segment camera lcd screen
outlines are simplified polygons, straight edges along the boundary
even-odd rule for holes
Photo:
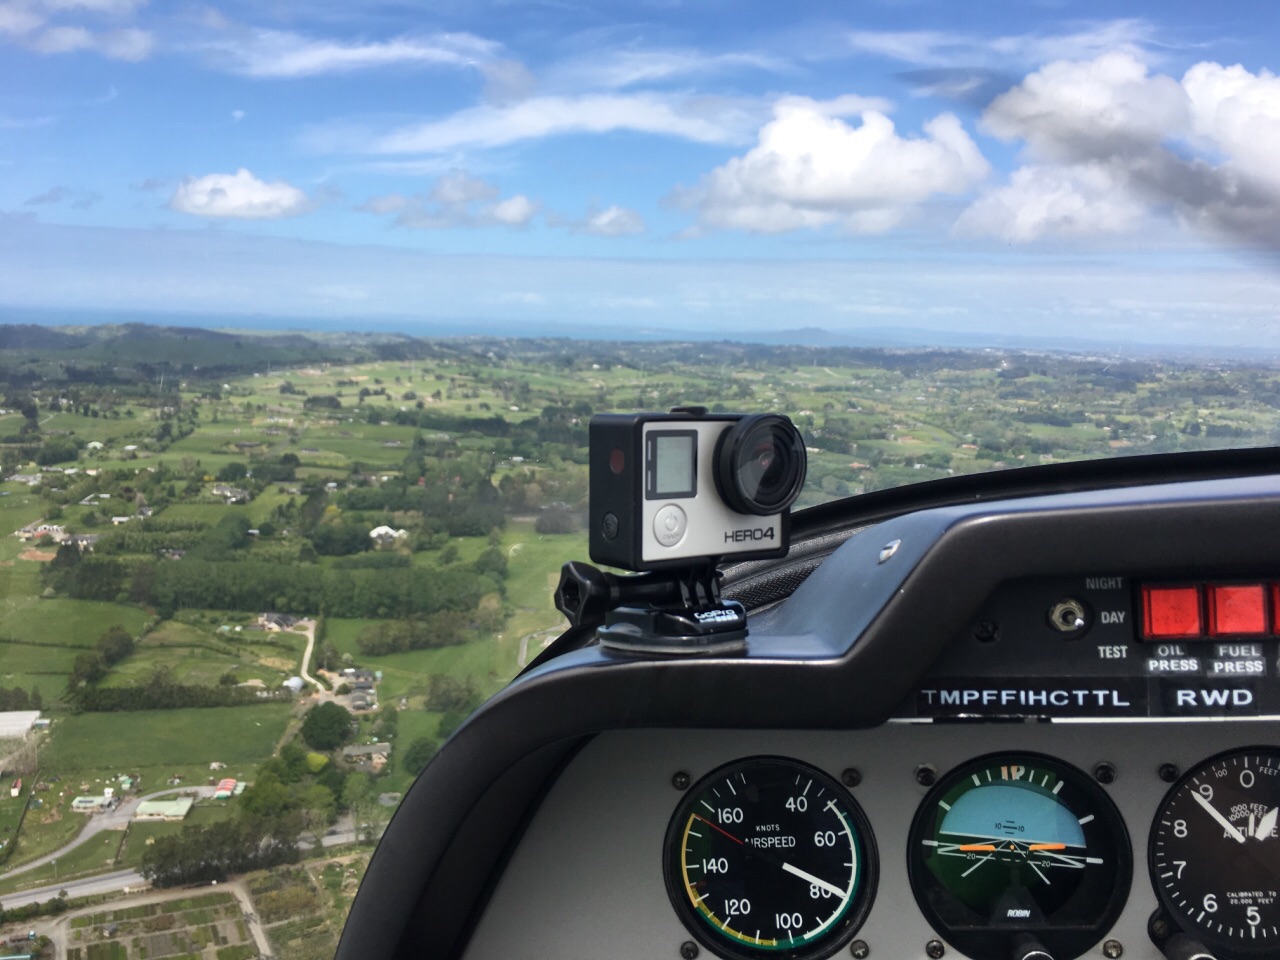
[[[692,497],[696,491],[696,433],[692,431],[671,431],[667,432],[651,432],[648,436],[648,494],[650,498]]]

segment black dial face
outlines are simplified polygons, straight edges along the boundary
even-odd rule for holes
[[[909,841],[909,872],[913,890],[924,914],[942,936],[972,956],[1006,955],[1020,936],[1033,935],[1059,960],[1084,953],[1109,928],[1126,901],[1133,869],[1128,837],[1114,804],[1088,775],[1053,758],[1029,754],[1002,754],[979,758],[949,772],[925,798],[914,820]]]
[[[1175,922],[1224,957],[1280,954],[1280,829],[1276,823],[1280,812],[1280,749],[1258,748],[1236,751],[1213,758],[1186,774],[1165,798],[1154,823],[1150,842],[1150,864],[1153,882],[1162,903]]]
[[[717,955],[743,958],[828,956],[850,939],[865,915],[874,894],[877,868],[874,844],[867,820],[850,796],[828,776],[807,765],[781,758],[753,758],[724,766],[704,778],[687,793],[667,830],[664,870],[672,902],[691,933]]]

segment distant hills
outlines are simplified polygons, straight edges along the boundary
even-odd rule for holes
[[[732,332],[630,325],[524,324],[507,321],[331,318],[311,320],[261,316],[223,316],[188,314],[144,314],[109,311],[60,311],[0,307],[0,351],[63,353],[62,360],[95,363],[120,362],[198,367],[210,372],[225,366],[229,372],[243,367],[243,358],[235,353],[250,342],[257,361],[287,363],[382,359],[402,355],[420,355],[424,341],[461,338],[494,338],[545,341],[562,339],[607,342],[732,342],[778,346],[904,350],[952,349],[973,350],[991,349],[1190,362],[1221,360],[1268,364],[1280,359],[1280,351],[1252,348],[1138,343],[1064,337],[940,330],[906,326],[860,328],[844,330],[804,327],[765,331],[745,329]],[[199,343],[199,357],[190,349]]]

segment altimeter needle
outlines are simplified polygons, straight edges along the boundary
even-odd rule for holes
[[[1257,839],[1261,840],[1269,837],[1276,828],[1278,815],[1280,815],[1280,806],[1272,809],[1262,817],[1252,835]]]
[[[815,876],[789,863],[783,862],[782,869],[841,898],[845,897],[846,891],[842,890],[834,885]]]
[[[1193,791],[1191,795],[1195,801],[1209,813],[1214,820],[1218,822],[1231,837],[1240,843],[1244,843],[1247,838],[1218,811],[1198,792]]]

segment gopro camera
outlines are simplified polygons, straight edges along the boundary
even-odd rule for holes
[[[803,439],[789,418],[776,414],[710,414],[702,407],[677,407],[669,413],[607,414],[593,416],[589,430],[590,554],[592,561],[634,571],[644,571],[691,565],[693,560],[777,558],[786,555],[789,545],[789,509],[803,487],[807,466]]]

